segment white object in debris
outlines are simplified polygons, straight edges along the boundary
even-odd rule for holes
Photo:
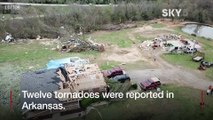
[[[144,49],[145,47],[145,49],[149,47],[150,47],[153,42],[148,40],[144,41],[140,44],[139,48],[140,47],[142,49]]]
[[[11,41],[13,38],[11,34],[7,34],[5,38],[5,41]]]
[[[41,36],[39,35],[37,35],[36,40],[40,40],[41,38]]]

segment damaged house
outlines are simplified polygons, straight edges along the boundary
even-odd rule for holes
[[[21,91],[26,90],[30,92],[36,92],[41,91],[45,93],[46,92],[50,92],[52,93],[57,91],[62,93],[65,92],[71,92],[69,93],[85,91],[86,92],[106,92],[107,90],[107,86],[104,79],[103,75],[100,70],[97,64],[83,64],[76,66],[72,64],[67,63],[63,65],[65,66],[58,67],[57,69],[48,69],[43,71],[31,72],[26,73],[22,75],[21,82]],[[41,120],[47,120],[58,119],[63,120],[82,116],[86,114],[80,104],[81,99],[64,98],[38,99],[25,98],[23,97],[23,93],[21,93],[21,103],[23,104],[24,102],[31,103],[31,102],[44,104],[49,103],[53,104],[57,104],[61,103],[65,109],[61,110],[48,110],[50,109],[42,110],[25,110],[27,109],[22,110],[24,115],[26,119]]]

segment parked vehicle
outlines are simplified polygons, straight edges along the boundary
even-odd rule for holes
[[[130,81],[130,77],[126,74],[122,74],[124,75],[118,75],[112,78],[111,79],[111,80],[118,81],[122,83],[124,83],[126,81]]]
[[[213,67],[213,62],[201,61],[201,64],[206,67],[209,68],[209,67]]]
[[[198,62],[203,61],[205,56],[205,53],[198,51],[193,55],[192,59],[193,61]]]
[[[115,76],[119,75],[123,75],[124,74],[123,70],[119,67],[116,67],[111,70],[108,70],[102,71],[104,77],[109,78],[115,77]]]
[[[197,57],[193,57],[192,60],[196,62],[199,62],[203,60],[204,58],[201,56],[195,56]]]
[[[161,85],[161,83],[159,79],[160,78],[154,77],[153,77],[149,79],[144,81],[141,81],[140,84],[141,89],[147,91],[145,90],[150,90],[155,89]]]

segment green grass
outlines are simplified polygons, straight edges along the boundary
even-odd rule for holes
[[[117,31],[109,32],[100,33],[100,32],[89,35],[96,40],[98,42],[102,42],[112,44],[118,45],[119,47],[124,48],[130,47],[132,45],[133,41],[132,42],[128,35],[128,31],[129,33],[131,29],[124,29],[126,30],[121,30]]]
[[[153,37],[146,37],[144,36],[140,33],[135,33],[134,35],[137,43],[140,43],[147,40],[150,40],[154,39],[154,35]]]
[[[131,37],[128,33],[132,31],[131,27],[130,29],[124,29],[117,31],[102,31],[96,32],[85,36],[87,37],[91,37],[97,41],[98,42],[102,43],[106,43],[116,45],[120,47],[120,48],[124,48],[131,47],[132,44],[137,44],[142,42],[143,41],[152,39],[150,36],[149,38],[142,35],[140,34],[142,33],[129,33],[133,35],[131,39]]]
[[[38,43],[33,43],[31,44],[17,44],[13,45],[7,44],[0,44],[0,55],[1,53],[0,59],[0,63],[8,63],[17,65],[26,69],[30,66],[34,66],[35,69],[41,68],[45,66],[48,61],[52,59],[56,59],[68,57],[77,56],[85,58],[89,58],[91,57],[98,56],[99,54],[99,52],[93,51],[88,51],[77,53],[62,53],[58,51],[55,51],[51,50],[51,46],[48,47],[40,44]]]
[[[139,100],[128,99],[124,101],[118,102],[113,102],[107,106],[103,106],[97,107],[98,111],[100,112],[103,119],[104,120],[141,120],[143,117],[143,120],[210,120],[213,113],[213,101],[212,103],[213,97],[211,96],[205,96],[204,100],[205,104],[204,110],[203,114],[200,110],[199,104],[200,100],[200,90],[183,87],[180,87],[172,85],[167,85],[162,87],[162,90],[167,90],[174,93],[175,97],[174,99],[137,99]],[[101,120],[100,116],[98,115],[97,111],[91,111],[85,118],[84,120]],[[75,120],[83,120],[83,118],[78,118]]]
[[[154,23],[156,24],[152,24],[150,25],[154,28],[162,28],[166,26],[167,25],[165,25],[161,23]]]
[[[3,105],[2,107],[0,103],[0,118],[3,118],[5,120],[22,120],[23,119],[19,109],[13,109],[13,111],[10,111],[7,107],[6,109]]]
[[[103,70],[105,70],[112,69],[112,68],[117,66],[121,63],[114,61],[104,61],[106,62],[102,62],[100,65],[100,69]]]
[[[189,68],[194,69],[198,68],[199,64],[197,62],[193,62],[192,60],[192,56],[187,54],[180,54],[182,55],[174,54],[163,54],[161,57],[167,61],[172,64],[183,66]]]
[[[95,103],[105,100],[100,94],[100,97],[98,98],[83,98],[80,102],[80,106],[85,109],[92,104]],[[106,98],[106,100],[107,100],[107,99]]]

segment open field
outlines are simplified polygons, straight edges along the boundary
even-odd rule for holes
[[[62,58],[67,57],[77,56],[81,57],[88,58],[96,56],[98,57],[99,53],[94,51],[89,51],[78,53],[63,53],[53,50],[51,50],[53,46],[46,46],[39,43],[30,43],[28,44],[22,43],[18,44],[2,44],[0,45],[1,49],[0,54],[1,54],[0,59],[0,63],[9,63],[23,68],[24,69],[28,69],[28,67],[34,68],[36,69],[40,69],[45,67],[45,65],[49,60]]]
[[[124,30],[112,32],[104,32],[100,34],[100,32],[97,33],[93,33],[95,34],[90,36],[93,38],[95,38],[95,40],[101,43],[102,42],[104,42],[110,44],[114,44],[120,47],[130,47],[132,43],[131,39],[127,37],[129,36],[126,34],[130,31],[129,28],[128,30]]]

